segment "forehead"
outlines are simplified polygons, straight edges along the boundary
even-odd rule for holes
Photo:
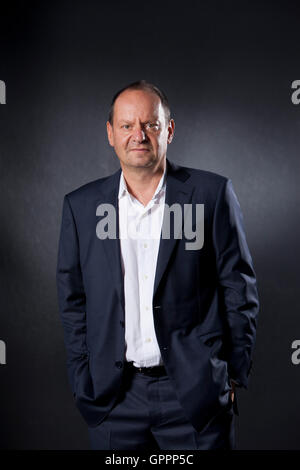
[[[164,111],[159,97],[154,92],[139,90],[126,90],[118,96],[114,104],[114,117],[116,120],[127,119],[134,119],[138,117],[142,120],[150,119],[163,119],[164,115]]]

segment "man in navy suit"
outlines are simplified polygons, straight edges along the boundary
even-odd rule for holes
[[[65,195],[64,199],[57,265],[57,283],[60,314],[64,330],[68,376],[76,404],[87,424],[92,449],[133,450],[158,449],[172,450],[197,449],[235,449],[235,420],[238,413],[235,387],[247,388],[256,336],[257,318],[259,306],[255,274],[244,231],[242,213],[230,179],[215,173],[177,165],[166,159],[167,147],[173,139],[175,126],[166,95],[153,85],[141,80],[123,88],[114,96],[107,125],[108,140],[119,159],[121,168],[113,175],[95,180]],[[191,242],[190,234],[194,235],[195,242]]]

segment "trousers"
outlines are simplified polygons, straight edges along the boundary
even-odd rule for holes
[[[109,413],[99,425],[88,428],[90,446],[92,450],[135,450],[139,451],[166,450],[206,450],[217,449],[232,450],[236,449],[235,436],[235,421],[236,417],[231,402],[224,411],[213,418],[203,430],[197,431],[186,416],[182,407],[178,400],[173,383],[167,374],[158,377],[145,375],[141,372],[134,372],[130,369],[124,372],[124,380],[118,399]]]

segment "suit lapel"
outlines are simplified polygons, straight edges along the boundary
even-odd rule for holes
[[[106,180],[102,193],[102,197],[97,200],[96,207],[100,204],[107,203],[114,206],[116,215],[116,239],[107,238],[100,241],[106,255],[109,269],[113,278],[113,282],[123,309],[125,312],[124,286],[121,259],[121,252],[119,236],[119,211],[118,198],[119,184],[121,172],[121,168]],[[169,207],[176,203],[181,206],[182,216],[184,213],[184,205],[191,202],[194,187],[189,186],[186,182],[189,178],[189,173],[181,167],[173,163],[166,159],[166,189],[165,202]],[[183,227],[183,219],[181,225],[173,232],[171,223],[171,235],[170,239],[163,238],[161,233],[154,284],[153,299],[166,269],[172,253],[178,241],[175,234]],[[167,212],[164,210],[163,223],[164,228],[167,223]]]
[[[96,203],[96,207],[100,204],[106,203],[114,206],[116,219],[116,238],[106,238],[101,240],[102,250],[104,250],[107,261],[107,272],[111,272],[113,286],[115,287],[121,304],[125,313],[124,285],[121,261],[121,256],[119,234],[119,214],[118,197],[120,176],[122,170],[120,169],[107,179],[102,190],[102,196]],[[100,246],[99,242],[97,246]]]
[[[175,203],[181,206],[182,216],[184,213],[184,204],[188,204],[191,200],[192,194],[194,188],[187,185],[185,180],[189,179],[189,174],[179,166],[172,163],[167,159],[167,180],[166,189],[165,204],[170,207]],[[167,223],[168,215],[167,211],[165,209],[164,213],[162,227],[156,270],[153,293],[153,298],[154,298],[173,251],[178,241],[176,235],[181,229],[183,234],[183,217],[180,226],[175,227],[170,224],[170,238],[161,238]],[[171,221],[174,219],[171,216]]]

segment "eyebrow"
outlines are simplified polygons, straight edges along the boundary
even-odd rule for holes
[[[142,122],[142,124],[145,124],[149,122],[157,122],[160,120],[158,119],[149,119],[146,121]],[[132,124],[133,122],[134,121],[124,120],[126,119],[122,119],[118,122],[123,123]]]

